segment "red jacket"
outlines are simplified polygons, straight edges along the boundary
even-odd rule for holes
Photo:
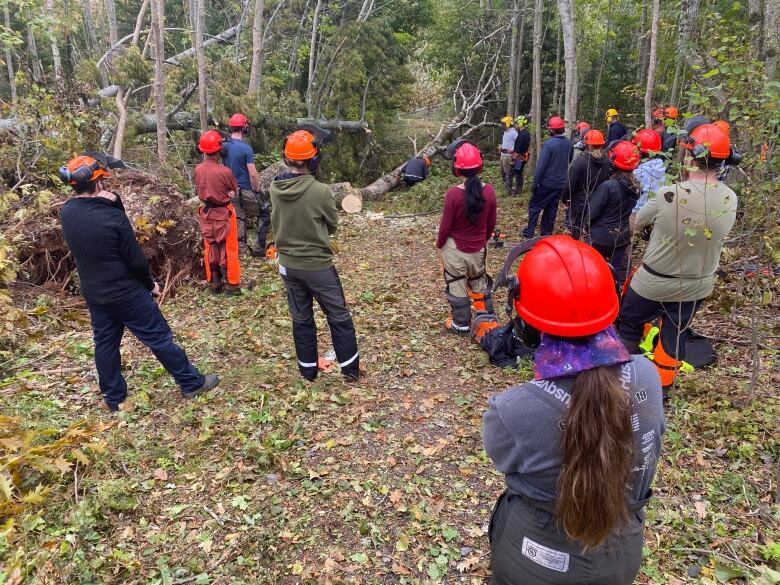
[[[467,253],[474,253],[482,250],[491,236],[496,224],[496,200],[495,191],[492,185],[486,183],[481,191],[485,201],[481,212],[475,223],[471,223],[466,216],[465,201],[466,192],[464,188],[458,187],[451,188],[447,191],[436,246],[441,249],[449,237],[453,238],[459,251]]]
[[[196,191],[200,201],[218,206],[205,211],[210,219],[223,220],[229,218],[229,212],[224,206],[230,203],[238,188],[236,180],[231,170],[213,158],[206,158],[203,162],[196,166],[194,176]]]

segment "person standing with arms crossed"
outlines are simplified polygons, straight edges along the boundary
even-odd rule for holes
[[[501,120],[505,127],[502,137],[502,141],[499,148],[500,154],[500,167],[505,189],[507,196],[512,196],[513,179],[514,175],[514,160],[513,155],[515,142],[518,135],[517,129],[514,127],[512,116],[504,116]]]

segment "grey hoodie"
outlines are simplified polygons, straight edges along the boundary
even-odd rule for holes
[[[552,380],[540,380],[513,387],[488,399],[489,408],[484,415],[483,441],[485,449],[499,471],[505,474],[508,490],[552,508],[557,498],[557,484],[562,464],[563,421],[571,399],[571,389],[575,378],[560,378]],[[666,431],[660,382],[655,366],[644,357],[634,355],[631,362],[614,368],[619,368],[621,383],[631,398],[635,465],[626,487],[626,502],[631,509],[640,508],[646,503],[655,474],[661,448],[661,436]]]

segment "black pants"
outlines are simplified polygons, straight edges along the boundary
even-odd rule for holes
[[[106,402],[110,407],[114,407],[124,401],[127,395],[127,384],[121,372],[120,346],[125,328],[129,329],[141,342],[149,348],[164,367],[173,377],[183,392],[191,392],[202,386],[205,379],[190,362],[182,348],[174,343],[172,331],[149,292],[141,289],[138,294],[125,301],[107,304],[96,304],[88,303],[93,331],[95,347],[95,361],[99,379],[99,386]]]
[[[499,499],[495,507],[489,529],[491,556],[492,583],[498,585],[631,585],[639,571],[642,558],[644,515],[642,511],[629,512],[629,520],[620,533],[609,537],[598,547],[583,551],[583,546],[565,536],[552,514],[529,503],[520,496],[505,493]]]
[[[239,249],[243,254],[249,248],[254,254],[261,255],[265,253],[267,237],[270,226],[270,219],[271,209],[264,196],[249,189],[241,188],[232,201],[236,213]],[[250,228],[256,230],[256,240],[254,246],[248,246],[248,232]]]
[[[550,235],[553,233],[562,187],[558,187],[552,188],[539,185],[533,191],[529,204],[529,215],[528,224],[522,233],[523,237],[527,239],[534,237],[538,220],[541,213],[541,222],[540,235]]]
[[[624,261],[629,244],[619,245],[606,245],[591,243],[592,247],[598,251],[612,267],[618,290],[621,290],[626,279],[628,264]]]
[[[514,194],[518,196],[522,194],[523,187],[524,183],[524,176],[523,178],[524,170],[526,165],[526,161],[522,160],[518,160],[514,162],[512,169],[512,176],[516,182],[516,188]]]
[[[660,318],[660,327],[659,338],[665,352],[676,359],[682,361],[685,356],[685,348],[690,334],[689,327],[695,312],[703,301],[665,302],[656,301],[640,296],[630,285],[622,300],[617,322],[617,331],[630,353],[638,353],[639,344],[642,340],[644,325]]]
[[[293,325],[293,334],[300,373],[305,379],[314,380],[318,372],[317,363],[318,357],[316,325],[313,310],[313,301],[315,298],[326,316],[331,333],[333,344],[342,374],[356,380],[359,376],[359,356],[354,325],[345,299],[342,286],[335,267],[316,271],[300,270],[280,267],[288,299],[288,305]]]

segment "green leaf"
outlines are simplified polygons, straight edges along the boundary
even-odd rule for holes
[[[406,534],[401,533],[399,536],[395,546],[396,550],[402,552],[408,550],[409,546],[409,540]]]
[[[360,564],[364,564],[368,563],[368,558],[367,554],[363,553],[356,553],[352,555],[351,554],[350,559],[354,562]]]
[[[712,69],[708,71],[701,76],[704,78],[710,78],[720,73],[719,69],[715,68],[717,69]]]
[[[446,542],[450,542],[458,537],[458,531],[448,525],[442,532],[443,535]]]
[[[238,508],[243,511],[248,508],[248,503],[246,499],[243,495],[239,495],[232,498],[231,503],[232,507]]]
[[[686,228],[684,234],[685,232],[685,235],[690,237],[694,237],[697,235],[698,231],[694,228]]]
[[[440,568],[434,563],[429,563],[427,567],[427,575],[433,580],[440,580],[443,575]]]

